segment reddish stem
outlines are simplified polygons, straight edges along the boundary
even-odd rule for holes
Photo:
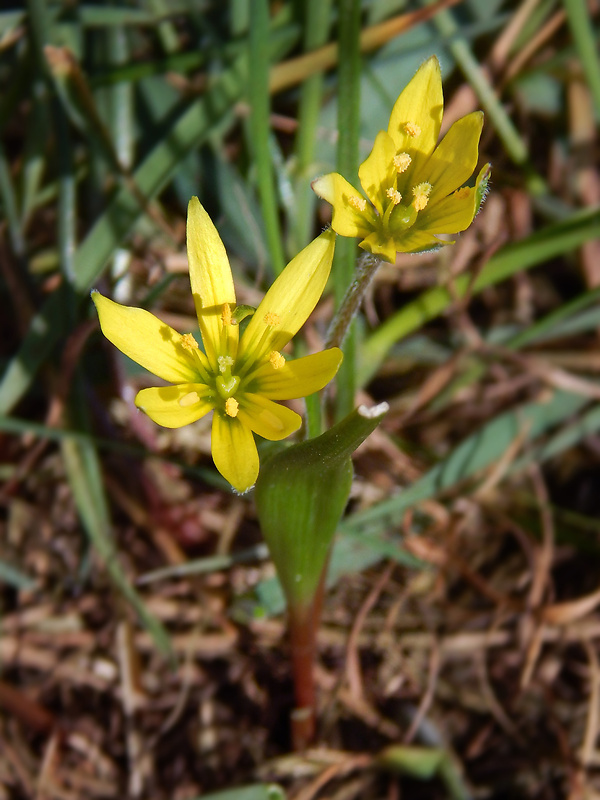
[[[292,673],[294,685],[295,707],[291,715],[292,745],[296,752],[304,751],[314,741],[316,730],[316,695],[314,677],[314,668],[316,652],[316,633],[321,615],[324,592],[325,577],[327,570],[327,564],[323,570],[318,588],[310,604],[289,608],[289,621]]]

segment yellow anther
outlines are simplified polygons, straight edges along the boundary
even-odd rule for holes
[[[179,403],[180,407],[184,408],[189,407],[199,402],[200,399],[198,394],[195,390],[186,394],[179,399]]]
[[[281,322],[281,318],[276,313],[272,312],[267,312],[263,319],[265,324],[270,327],[277,327]]]
[[[397,205],[401,202],[402,198],[401,192],[391,187],[386,190],[386,196],[392,201],[393,205]]]
[[[220,373],[223,374],[227,371],[227,369],[234,365],[234,359],[229,356],[219,356],[217,359]]]
[[[239,408],[239,403],[232,397],[228,397],[225,403],[225,411],[227,415],[233,418],[237,416]]]
[[[356,210],[360,212],[364,212],[366,208],[366,199],[353,195],[348,197],[348,201],[349,205],[353,207]]]
[[[228,326],[232,324],[232,314],[230,306],[228,303],[224,303],[222,307],[221,319],[224,326]]]
[[[420,126],[415,123],[411,122],[406,122],[404,126],[404,130],[407,135],[411,137],[416,137],[421,134],[421,130]]]
[[[286,362],[284,357],[277,351],[272,351],[269,357],[269,361],[274,369],[279,369],[283,367]]]
[[[193,335],[188,333],[183,335],[181,341],[181,345],[184,349],[189,350],[198,349],[199,345]]]
[[[414,198],[413,205],[416,211],[421,211],[426,208],[432,188],[431,184],[427,182],[424,182],[417,185],[413,188],[413,192]]]
[[[393,157],[393,162],[394,166],[397,172],[401,173],[405,172],[408,168],[412,160],[408,153],[402,152]]]

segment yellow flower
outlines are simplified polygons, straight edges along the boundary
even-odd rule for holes
[[[259,471],[259,460],[253,433],[270,440],[282,440],[300,427],[301,417],[290,409],[273,401],[302,397],[322,389],[334,376],[342,359],[341,350],[335,348],[287,362],[280,351],[305,322],[322,294],[330,272],[336,235],[330,230],[323,233],[292,260],[270,288],[240,338],[235,314],[236,298],[229,262],[222,242],[207,213],[195,197],[188,206],[187,245],[191,285],[204,351],[191,333],[182,335],[147,311],[118,304],[94,291],[92,295],[104,335],[125,354],[173,386],[143,389],[136,396],[134,403],[159,425],[175,428],[191,423],[212,411],[212,453],[216,467],[238,492],[244,493],[254,485]]]
[[[471,224],[484,195],[489,173],[489,164],[482,169],[473,188],[461,187],[471,176],[478,161],[478,145],[483,123],[483,112],[474,112],[455,122],[437,147],[443,112],[443,100],[440,67],[436,57],[430,57],[420,68],[398,98],[393,108],[387,131],[378,132],[371,154],[359,167],[359,178],[369,202],[339,173],[330,173],[315,180],[312,185],[315,192],[333,206],[332,228],[341,235],[361,238],[360,247],[390,262],[395,262],[396,252],[416,252],[451,243],[438,239],[436,235],[463,231]]]

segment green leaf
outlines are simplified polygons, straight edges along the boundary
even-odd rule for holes
[[[347,502],[352,480],[352,468],[351,455],[358,446],[375,428],[387,410],[387,403],[370,410],[361,407],[321,436],[289,447],[275,455],[262,466],[256,486],[255,498],[258,515],[262,530],[290,607],[299,608],[311,604],[328,557],[332,539]]]

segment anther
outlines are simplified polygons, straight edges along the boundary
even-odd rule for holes
[[[413,188],[413,194],[414,198],[413,205],[416,211],[421,211],[426,208],[432,188],[431,184],[427,182],[424,182],[417,185]]]
[[[225,411],[227,415],[233,418],[237,416],[239,408],[239,403],[232,397],[228,397],[225,403]]]
[[[272,312],[267,312],[264,316],[263,320],[266,325],[270,327],[277,327],[281,322],[281,318],[276,313]]]
[[[198,394],[195,390],[186,394],[179,399],[179,403],[180,407],[184,408],[189,407],[199,402],[200,399]]]
[[[404,124],[404,130],[407,135],[411,137],[416,137],[421,134],[421,130],[420,126],[415,123],[409,121]]]
[[[274,350],[270,353],[269,360],[271,366],[275,369],[279,369],[283,367],[286,362],[284,357],[279,352]]]
[[[401,202],[402,198],[401,192],[391,187],[386,190],[386,196],[391,200],[393,205],[397,205]]]
[[[229,356],[219,356],[217,359],[220,373],[223,374],[231,367],[234,365],[234,359]]]
[[[412,160],[408,153],[402,152],[393,157],[393,162],[394,166],[397,172],[401,173],[405,172],[408,168]]]
[[[353,195],[348,197],[348,201],[349,205],[353,207],[356,210],[360,212],[364,212],[366,208],[366,199]]]
[[[232,314],[230,306],[228,303],[224,303],[222,307],[221,319],[224,326],[228,326],[232,324]]]
[[[196,340],[192,334],[188,333],[183,335],[180,343],[183,348],[189,351],[200,348]]]

